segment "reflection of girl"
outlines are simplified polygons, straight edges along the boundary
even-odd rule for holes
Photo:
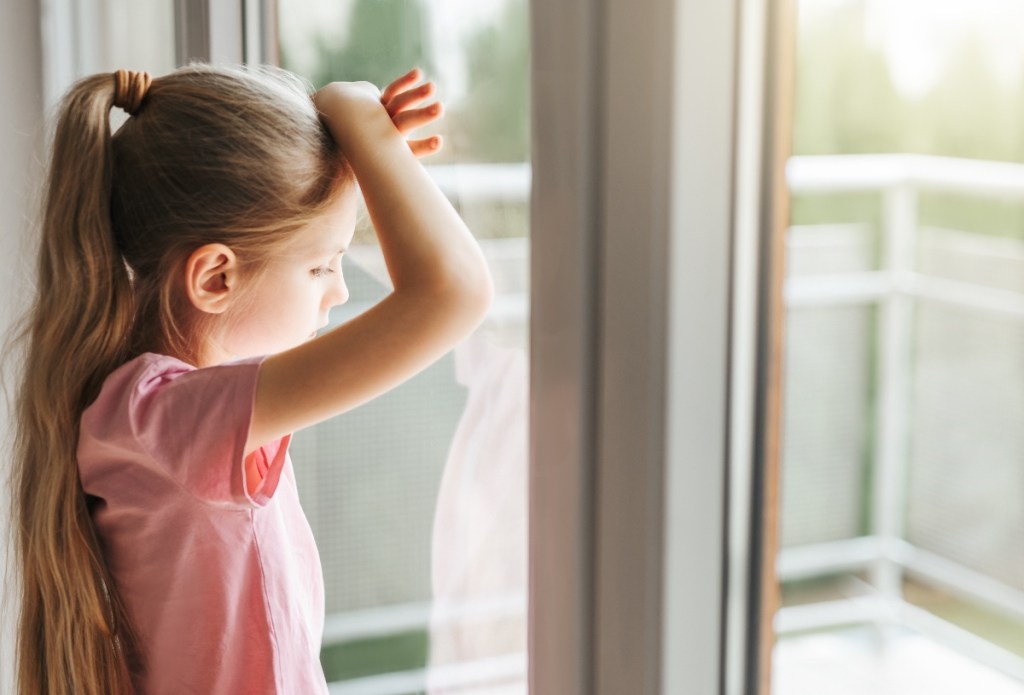
[[[24,576],[18,651],[19,693],[307,693],[327,691],[318,657],[323,618],[322,580],[317,552],[297,498],[288,449],[291,432],[336,415],[388,390],[443,355],[481,321],[492,296],[489,272],[469,231],[415,159],[440,148],[439,138],[406,141],[403,135],[440,117],[440,104],[420,107],[434,89],[413,70],[380,92],[369,83],[332,83],[310,97],[287,73],[191,66],[152,81],[143,72],[94,75],[74,85],[63,102],[55,138],[39,258],[38,293],[26,323],[24,375],[19,397],[16,474],[19,564]],[[318,338],[330,307],[348,299],[340,259],[353,234],[357,181],[377,230],[395,290],[371,310]],[[112,137],[107,115],[114,104],[133,115]]]
[[[469,389],[468,401],[454,437],[441,484],[433,532],[432,559],[433,608],[430,633],[430,663],[428,691],[431,695],[520,695],[526,692],[526,676],[527,455],[528,371],[524,350],[499,348],[479,332],[455,349],[456,378]],[[487,677],[478,681],[452,675],[459,664],[488,665]]]

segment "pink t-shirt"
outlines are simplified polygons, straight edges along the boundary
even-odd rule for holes
[[[105,557],[137,635],[144,671],[134,676],[137,691],[143,695],[200,694],[327,693],[319,656],[324,616],[322,568],[311,530],[300,506],[288,451],[289,435],[257,451],[257,465],[263,474],[262,486],[251,497],[247,492],[244,452],[253,407],[260,357],[199,370],[172,357],[146,353],[121,366],[106,378],[98,399],[83,412],[78,454],[81,479]]]

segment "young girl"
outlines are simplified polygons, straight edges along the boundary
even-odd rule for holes
[[[380,91],[368,82],[332,83],[311,96],[285,72],[190,66],[151,81],[145,73],[100,74],[73,85],[59,113],[43,219],[36,300],[27,321],[16,447],[16,536],[23,585],[18,646],[19,693],[117,693],[326,693],[318,656],[324,616],[322,577],[316,547],[298,501],[288,452],[290,433],[344,412],[394,387],[446,353],[481,322],[494,293],[485,261],[470,232],[416,159],[440,148],[439,138],[406,140],[406,135],[441,116],[441,104],[423,105],[434,92],[415,69]],[[322,336],[330,308],[348,299],[340,261],[353,235],[357,191],[361,191],[386,259],[395,292],[362,315]],[[131,115],[112,137],[108,114],[115,105]]]

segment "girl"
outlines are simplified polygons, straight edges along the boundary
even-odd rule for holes
[[[405,135],[441,116],[441,103],[422,105],[434,92],[415,69],[380,91],[368,83],[332,83],[309,97],[298,80],[281,71],[188,67],[156,79],[124,71],[87,77],[72,87],[62,104],[53,145],[39,254],[37,295],[23,333],[26,345],[17,415],[16,484],[17,549],[23,582],[18,647],[19,693],[322,693],[327,691],[318,656],[324,615],[321,568],[310,530],[298,503],[288,449],[290,433],[337,415],[387,391],[443,355],[479,325],[494,292],[483,256],[465,225],[416,160],[439,149],[439,137],[407,141]],[[395,291],[358,318],[318,337],[332,307],[348,299],[340,260],[353,235],[358,186],[376,229]],[[112,104],[131,114],[113,137],[108,124]]]

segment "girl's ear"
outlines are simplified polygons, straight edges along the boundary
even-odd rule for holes
[[[197,309],[206,313],[217,314],[224,312],[237,295],[238,271],[238,261],[233,251],[225,244],[213,243],[198,247],[189,257],[185,266],[185,287],[188,298]]]

